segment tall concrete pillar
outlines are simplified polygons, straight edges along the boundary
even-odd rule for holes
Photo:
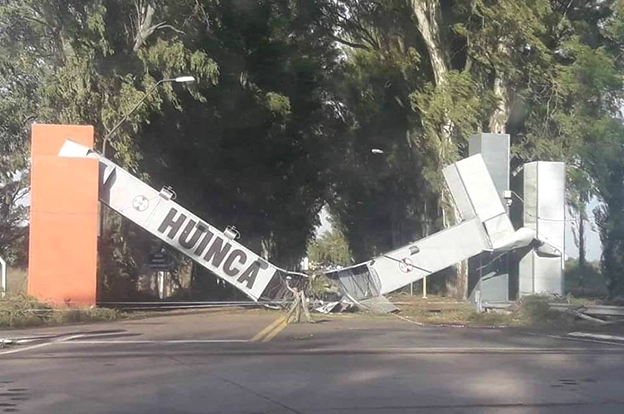
[[[493,255],[489,253],[483,253],[468,260],[468,294],[471,301],[505,302],[509,300],[509,254]],[[506,134],[481,133],[470,138],[469,143],[469,155],[481,154],[503,205],[507,205],[503,195],[504,191],[509,189],[510,171],[510,136]]]
[[[94,139],[94,131],[92,126],[58,125],[45,125],[39,124],[32,127],[32,153],[28,293],[40,300],[60,304],[94,305],[96,297],[99,165],[97,159],[87,158],[82,159],[58,157],[58,153],[67,138],[92,148]]]
[[[521,258],[519,266],[519,296],[544,293],[562,295],[564,290],[563,283],[563,271],[565,256],[565,163],[559,162],[544,162],[540,161],[524,164],[524,226],[535,230],[537,238],[543,244],[528,252]]]

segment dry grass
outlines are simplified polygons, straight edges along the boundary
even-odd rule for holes
[[[476,313],[473,308],[469,303],[456,301],[450,298],[429,295],[427,299],[424,299],[419,296],[401,295],[390,296],[390,300],[398,306],[401,310],[401,315],[406,316],[418,322],[429,324],[467,324],[471,316]]]
[[[555,330],[568,329],[572,328],[581,322],[576,321],[574,316],[569,314],[549,309],[549,303],[553,301],[549,296],[535,295],[522,298],[519,302],[516,311],[522,326]]]
[[[9,295],[8,297],[0,301],[0,328],[17,328],[39,326],[59,325],[63,324],[85,322],[114,320],[125,316],[125,314],[115,310],[100,308],[81,308],[55,307],[39,302],[35,299],[24,295]]]
[[[525,298],[514,306],[511,311],[493,311],[482,313],[476,312],[472,304],[444,297],[430,295],[426,300],[419,296],[401,295],[395,295],[391,299],[401,310],[401,314],[421,323],[433,325],[451,325],[501,327],[561,328],[573,327],[574,321],[570,316],[549,309],[548,304],[549,300],[547,297],[533,296]]]
[[[27,296],[27,271],[22,269],[9,268],[7,273],[8,285],[8,296],[4,299],[0,299],[0,328],[15,328],[58,325],[72,323],[113,320],[128,317],[128,315],[115,310],[100,308],[85,308],[53,306],[39,302],[34,298]]]

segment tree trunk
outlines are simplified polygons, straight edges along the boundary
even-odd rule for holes
[[[152,25],[153,18],[155,11],[151,4],[143,5],[137,3],[137,31],[135,35],[135,42],[133,48],[134,52],[138,51],[150,35],[155,31],[156,27]]]
[[[498,100],[497,106],[494,112],[490,118],[489,127],[490,132],[502,134],[506,132],[506,125],[511,112],[511,105],[508,88],[504,79],[504,74],[501,68],[494,68],[495,76],[493,84],[493,91]],[[497,47],[499,53],[505,55],[509,55],[509,48],[502,40]]]
[[[449,67],[447,54],[442,42],[441,30],[442,18],[438,0],[411,0],[412,8],[417,21],[419,31],[425,43],[427,49],[436,86],[441,86],[445,81],[449,71]],[[439,151],[440,160],[443,165],[448,162],[450,157],[449,152],[453,148],[452,137],[453,124],[450,119],[446,118],[440,130],[440,140],[442,144]]]
[[[503,79],[497,71],[494,81],[493,90],[495,95],[499,100],[496,109],[490,118],[489,127],[490,132],[500,134],[504,134],[506,130],[506,126],[511,110],[509,99],[508,92]]]
[[[578,283],[582,293],[584,293],[584,278],[586,270],[586,258],[585,235],[585,225],[584,225],[586,213],[586,205],[583,199],[581,199],[579,213],[578,236],[579,259],[578,260],[579,275],[579,279]]]
[[[275,248],[274,235],[271,231],[268,236],[262,239],[261,244],[261,251],[260,255],[264,260],[271,261],[275,253]]]
[[[419,32],[426,46],[434,78],[435,85],[439,87],[445,83],[449,70],[449,59],[442,41],[442,18],[439,1],[435,0],[411,0],[411,4],[417,23]],[[451,160],[451,154],[454,147],[452,140],[453,122],[446,116],[439,131],[441,144],[439,149],[438,156],[442,167]],[[446,287],[450,295],[463,300],[467,297],[467,263],[462,262],[456,268],[456,274],[451,280],[447,280]],[[443,206],[442,213],[443,226],[447,228],[457,223],[457,216],[451,207],[448,212]],[[445,186],[441,192],[440,198],[443,205],[452,205],[449,190]]]
[[[401,221],[399,218],[398,207],[395,202],[392,207],[390,218],[391,245],[392,243],[391,249],[393,250],[403,245],[403,241],[401,231]]]
[[[441,85],[444,81],[445,77],[449,70],[445,50],[442,45],[440,25],[441,27],[441,15],[438,0],[411,0],[412,8],[418,24],[418,29],[424,41],[427,48],[436,85]]]

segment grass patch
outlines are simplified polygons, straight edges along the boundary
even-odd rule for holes
[[[402,294],[393,296],[389,299],[398,306],[402,310],[400,314],[416,321],[427,324],[441,324],[462,325],[475,323],[478,314],[472,305],[466,302],[457,301],[453,299],[444,297],[430,295],[426,300],[418,296],[413,296]]]
[[[426,299],[417,296],[397,295],[391,299],[401,310],[401,314],[421,323],[435,325],[461,325],[477,327],[523,327],[543,329],[569,329],[582,322],[576,321],[572,315],[561,312],[550,310],[548,303],[554,300],[546,296],[528,296],[519,301],[509,310],[494,310],[482,313],[476,312],[472,304],[443,297],[430,296]],[[587,303],[587,300],[572,300],[577,304]]]
[[[472,326],[521,326],[522,324],[520,319],[515,313],[506,313],[493,311],[481,313],[474,311],[468,317],[468,324]]]
[[[125,318],[126,314],[116,310],[101,308],[92,308],[60,307],[53,306],[39,302],[35,299],[24,295],[11,295],[0,301],[0,328],[17,328],[41,326],[51,326],[72,323],[103,321],[109,321],[121,318]]]
[[[548,296],[536,295],[523,297],[519,302],[519,307],[517,311],[522,326],[552,329],[568,329],[573,327],[576,323],[574,316],[567,313],[551,310],[548,304],[554,300]]]

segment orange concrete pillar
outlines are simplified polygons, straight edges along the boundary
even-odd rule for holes
[[[93,149],[94,131],[92,126],[52,125],[32,125],[31,195],[28,293],[40,300],[60,304],[66,303],[80,305],[95,304],[97,280],[98,182],[98,163],[96,159],[64,158],[56,156],[67,138]]]

